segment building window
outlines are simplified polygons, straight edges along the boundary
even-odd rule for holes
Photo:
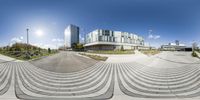
[[[105,36],[110,36],[110,31],[108,30],[103,31],[105,32]]]
[[[111,33],[112,33],[111,36],[114,36],[113,30]]]
[[[99,35],[102,36],[102,32],[100,32]]]
[[[113,42],[112,39],[112,37],[109,37],[109,42]]]
[[[102,36],[99,36],[99,41],[103,41]]]

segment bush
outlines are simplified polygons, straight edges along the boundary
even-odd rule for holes
[[[79,43],[73,43],[72,46],[72,50],[77,51],[84,51],[84,47],[83,44]]]
[[[35,55],[39,55],[40,53],[37,49],[34,53]]]
[[[192,54],[193,57],[198,57],[197,53],[193,51]]]
[[[30,57],[32,56],[28,55],[23,58],[26,60],[28,60],[32,58]]]
[[[17,59],[24,60],[28,60],[42,57],[43,56],[47,56],[51,54],[57,53],[57,51],[49,48],[47,49],[42,49],[42,48],[31,45],[29,45],[22,43],[16,43],[11,46],[0,47],[0,53],[4,55],[12,57]],[[28,47],[28,53],[27,50],[27,45]]]

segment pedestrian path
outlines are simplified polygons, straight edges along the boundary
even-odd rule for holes
[[[77,72],[67,73],[59,73],[47,71],[39,68],[35,66],[28,62],[14,62],[0,63],[0,99],[5,100],[23,99],[28,100],[80,100],[103,100],[107,99],[116,100],[152,100],[156,99],[161,100],[200,100],[200,60],[195,63],[187,64],[177,67],[153,67],[136,62],[113,63],[107,62],[99,62],[94,65],[93,66]]]
[[[200,53],[198,52],[196,52],[198,56],[199,60],[200,58]]]

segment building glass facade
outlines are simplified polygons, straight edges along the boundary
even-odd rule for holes
[[[65,47],[70,48],[71,48],[73,43],[79,43],[79,27],[78,27],[74,25],[69,25],[65,30],[64,34],[65,36]]]
[[[136,46],[144,46],[144,39],[142,37],[135,34],[130,33],[126,32],[117,31],[105,30],[98,29],[89,33],[85,36],[85,44],[86,48],[87,46],[102,45],[100,46],[105,45],[103,46],[107,45],[116,47],[119,46],[124,46],[130,49]]]

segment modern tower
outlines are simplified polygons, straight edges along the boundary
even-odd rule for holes
[[[179,46],[179,41],[177,40],[175,40],[176,45]]]
[[[71,24],[68,26],[67,25],[67,29],[66,27],[64,34],[65,38],[65,48],[71,48],[73,43],[79,43],[79,27]]]

